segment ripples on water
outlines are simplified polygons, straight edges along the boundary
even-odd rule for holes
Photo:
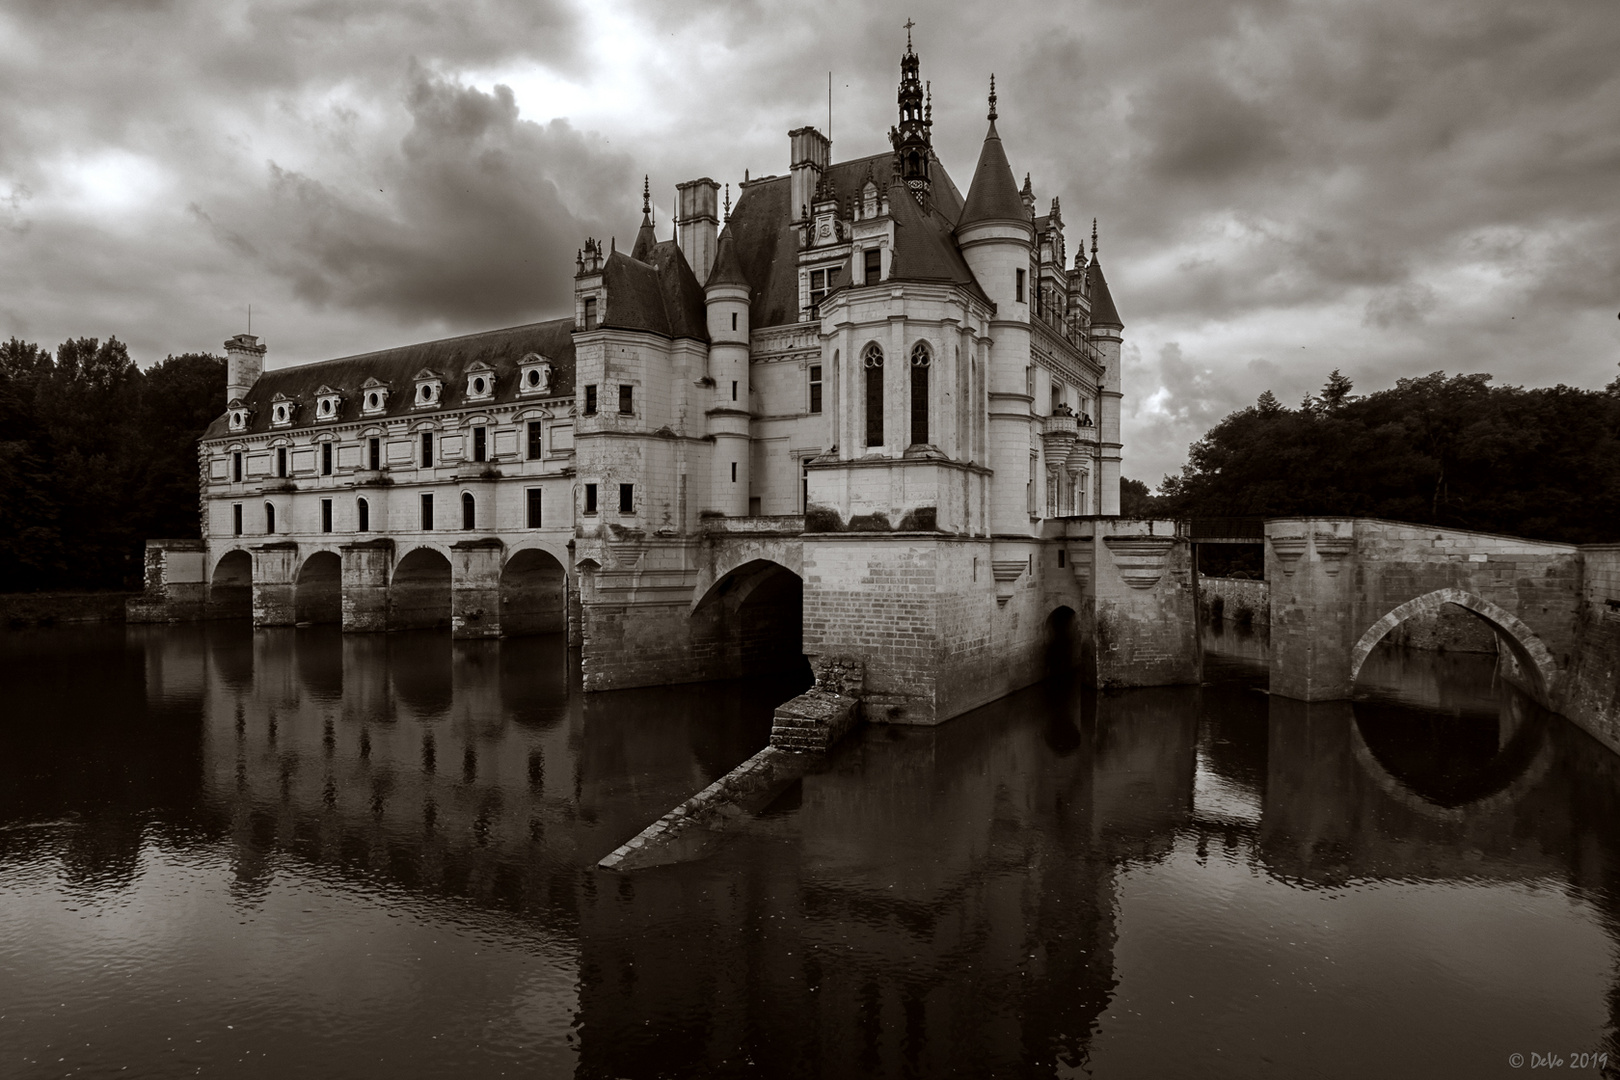
[[[1097,694],[1057,685],[1040,686],[936,729],[868,728],[703,860],[622,877],[591,868],[604,853],[765,744],[772,706],[800,688],[792,683],[693,686],[581,696],[557,639],[454,643],[437,634],[353,635],[215,627],[63,629],[0,635],[7,710],[0,722],[0,1076],[828,1076],[1509,1076],[1508,1054],[1613,1052],[1620,762],[1495,680],[1491,657],[1382,652],[1368,662],[1357,702],[1308,706],[1264,694],[1264,645],[1251,637],[1211,636],[1206,686]]]

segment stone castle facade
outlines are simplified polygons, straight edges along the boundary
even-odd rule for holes
[[[734,207],[710,178],[679,184],[674,239],[658,239],[645,190],[643,222],[629,250],[589,239],[577,254],[572,317],[266,372],[263,345],[247,334],[230,339],[228,408],[202,439],[204,542],[153,546],[149,571],[169,617],[188,602],[215,616],[250,613],[259,625],[333,621],[354,632],[446,624],[460,637],[567,630],[581,650],[587,690],[734,676],[820,657],[860,657],[871,717],[933,723],[1039,679],[1055,646],[1081,655],[1103,682],[1120,641],[1135,635],[1133,682],[1189,677],[1180,623],[1192,624],[1185,554],[1150,523],[1118,522],[1121,323],[1093,245],[1069,258],[1059,201],[1040,214],[1028,175],[1019,186],[998,132],[993,80],[986,136],[964,198],[933,150],[931,100],[908,42],[888,152],[834,162],[829,138],[810,126],[789,132],[790,171],[744,181]]]

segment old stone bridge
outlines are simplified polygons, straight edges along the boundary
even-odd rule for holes
[[[1312,517],[1265,521],[1265,561],[1271,608],[1271,693],[1310,702],[1348,698],[1366,657],[1386,634],[1411,617],[1454,605],[1491,624],[1502,646],[1501,672],[1546,707],[1565,714],[1609,746],[1620,752],[1620,545],[1570,545],[1373,519]]]

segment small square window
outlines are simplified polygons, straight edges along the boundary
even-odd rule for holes
[[[621,384],[619,388],[619,414],[624,415],[633,414],[633,386],[626,384]]]
[[[619,512],[623,514],[634,513],[634,484],[619,484]]]
[[[585,503],[584,514],[595,514],[597,511],[597,485],[594,483],[589,483],[585,485]]]
[[[595,384],[589,384],[584,387],[584,402],[583,415],[595,415],[597,411],[597,388]]]

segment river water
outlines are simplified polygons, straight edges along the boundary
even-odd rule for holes
[[[1620,759],[1494,680],[1491,657],[1381,652],[1367,665],[1357,702],[1309,706],[1265,695],[1264,644],[1232,633],[1207,638],[1206,685],[1102,694],[1045,684],[935,729],[868,728],[700,860],[623,876],[594,869],[596,859],[765,744],[772,706],[801,688],[791,683],[694,686],[582,696],[558,639],[455,643],[434,633],[364,636],[212,626],[11,631],[0,636],[0,1077],[224,1075],[229,1077],[706,1076],[1487,1077],[1542,1072],[1595,1075],[1578,1054],[1615,1054],[1620,1002]]]

